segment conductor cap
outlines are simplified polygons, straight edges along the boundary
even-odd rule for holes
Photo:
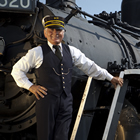
[[[48,28],[61,29],[63,30],[64,28],[64,18],[57,16],[46,16],[42,19],[42,23],[44,28]]]

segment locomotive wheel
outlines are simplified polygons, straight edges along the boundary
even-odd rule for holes
[[[3,96],[0,96],[0,133],[12,133],[22,131],[34,125],[36,122],[35,107],[36,103],[35,96],[27,90],[21,89],[19,88],[13,80],[10,74],[7,74],[5,79],[7,79],[2,81],[5,81],[5,89],[2,93]],[[34,82],[36,78],[36,77],[34,73],[29,73],[31,74],[27,74],[29,80],[33,81],[34,84],[36,84],[36,82]],[[1,140],[1,137],[0,139]]]
[[[123,127],[120,123],[120,120],[118,123],[117,130],[115,135],[115,139],[113,140],[126,140],[125,137],[125,132]]]

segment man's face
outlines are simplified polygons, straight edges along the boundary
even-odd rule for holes
[[[47,39],[51,44],[56,45],[60,44],[64,36],[64,30],[59,29],[55,29],[47,28],[45,29],[44,30],[44,34]]]

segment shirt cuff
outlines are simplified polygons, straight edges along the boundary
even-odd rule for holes
[[[28,91],[29,89],[33,84],[32,82],[28,81],[27,80],[23,88],[27,89]]]
[[[113,77],[109,72],[106,77],[107,80],[110,81],[111,81]]]

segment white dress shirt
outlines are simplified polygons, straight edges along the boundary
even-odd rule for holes
[[[23,88],[28,89],[33,85],[33,83],[29,81],[26,75],[26,73],[30,70],[28,69],[35,68],[39,68],[41,65],[43,61],[43,55],[41,46],[38,46],[28,51],[28,53],[24,56],[13,66],[13,70],[12,70],[11,74],[15,80],[18,86]],[[88,58],[78,49],[72,46],[69,46],[70,50],[70,51],[72,58],[73,65],[78,67],[80,69],[87,75],[92,77],[95,79],[100,80],[104,80],[106,79],[110,81],[113,77],[112,75],[107,72],[108,71],[100,67],[93,61],[92,61]],[[51,46],[53,46],[49,41],[48,44],[52,50],[54,53],[55,51],[55,49]],[[62,44],[58,44],[60,45],[60,50],[62,54]],[[62,55],[63,57],[63,54]]]

